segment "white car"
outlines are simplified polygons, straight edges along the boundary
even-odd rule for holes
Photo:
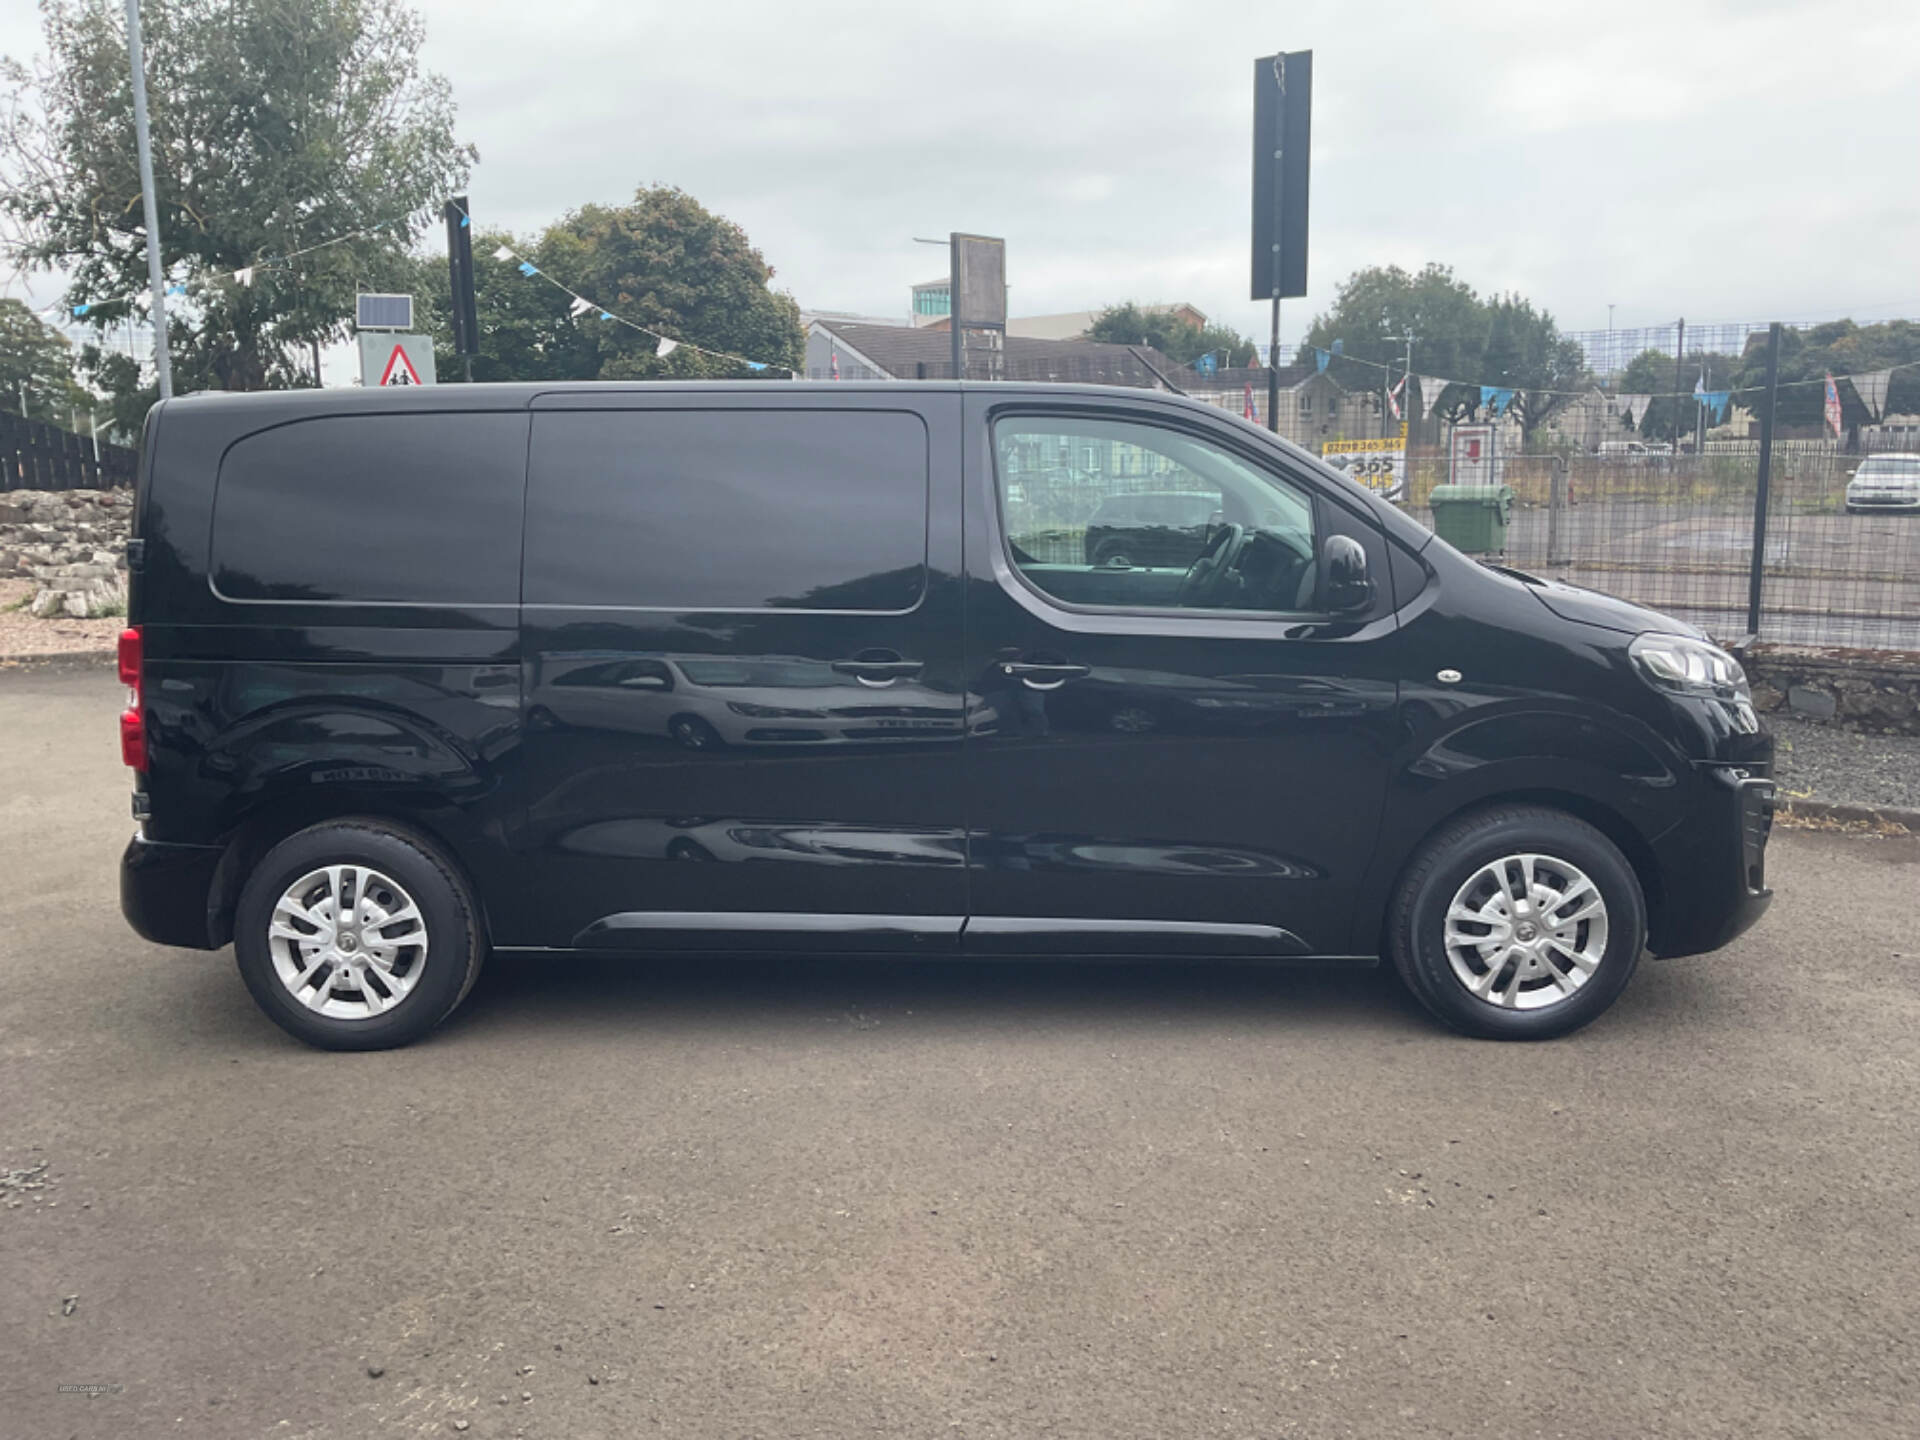
[[[1849,514],[1880,510],[1920,510],[1920,454],[1880,454],[1868,457],[1861,463],[1848,482],[1844,506]]]

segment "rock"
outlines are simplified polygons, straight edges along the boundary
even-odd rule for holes
[[[63,592],[48,588],[44,588],[37,592],[29,606],[29,613],[36,618],[56,618],[65,613],[65,596]]]
[[[384,1367],[377,1364],[370,1364],[366,1368],[367,1375],[371,1378],[381,1378],[385,1373]]]
[[[1789,687],[1788,694],[1789,708],[1795,713],[1822,720],[1834,718],[1839,708],[1834,694],[1811,686],[1795,684]]]

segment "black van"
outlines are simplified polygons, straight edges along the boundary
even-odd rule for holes
[[[139,828],[122,862],[122,908],[137,932],[163,944],[235,948],[242,979],[277,1024],[322,1047],[375,1048],[417,1039],[460,1003],[488,951],[1093,957],[1391,962],[1438,1018],[1473,1035],[1538,1039],[1590,1022],[1622,991],[1644,948],[1672,957],[1719,947],[1765,911],[1772,754],[1738,663],[1687,625],[1608,597],[1477,564],[1300,450],[1222,411],[1164,394],[1065,385],[737,384],[447,387],[190,397],[156,406],[146,433],[121,668],[134,696],[121,724]],[[1096,565],[1084,549],[1088,514],[1018,480],[1067,458],[1108,494],[1201,494],[1215,515],[1191,564]]]

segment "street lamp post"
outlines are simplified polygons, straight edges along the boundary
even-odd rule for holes
[[[172,391],[164,283],[158,225],[158,213],[153,172],[139,4],[139,0],[126,0],[127,29],[139,173],[141,180],[155,350],[155,363],[160,399],[170,398]]]

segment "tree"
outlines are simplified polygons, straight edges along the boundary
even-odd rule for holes
[[[1412,367],[1415,372],[1467,383],[1448,386],[1440,415],[1455,421],[1479,411],[1479,384],[1515,389],[1512,409],[1528,437],[1568,396],[1551,392],[1577,390],[1586,372],[1584,353],[1578,343],[1561,335],[1551,315],[1515,293],[1485,300],[1447,266],[1430,262],[1415,275],[1395,265],[1357,270],[1340,286],[1332,309],[1315,319],[1305,343],[1327,351],[1339,340],[1344,355],[1331,361],[1330,372],[1349,388],[1374,390],[1406,364],[1409,333],[1412,337]],[[1439,396],[1423,394],[1418,403],[1431,412]]]
[[[307,381],[312,349],[345,335],[356,290],[389,286],[408,271],[407,248],[445,196],[463,183],[476,152],[454,138],[454,107],[447,82],[418,66],[424,27],[401,0],[145,0],[144,30],[163,269],[184,291],[171,311],[172,361],[178,388],[256,389]],[[104,330],[144,304],[147,276],[122,8],[116,0],[44,0],[46,59],[35,72],[9,59],[0,75],[0,247],[26,267],[66,271],[70,304],[91,306],[84,320]],[[131,362],[88,346],[84,360],[134,426],[150,401]]]
[[[537,257],[539,243],[499,231],[476,231],[472,241],[475,264],[476,314],[480,332],[478,349],[472,360],[475,382],[594,379],[600,358],[590,332],[568,320],[566,298],[550,285],[523,277],[515,264],[493,260],[493,254],[503,243],[518,253]],[[410,288],[416,299],[416,318],[434,339],[437,371],[444,379],[460,375],[463,362],[455,351],[451,319],[451,283],[446,256],[430,254],[418,259]]]
[[[796,301],[767,287],[774,273],[738,226],[710,212],[683,191],[664,186],[641,189],[627,207],[584,206],[527,241],[499,231],[474,235],[476,309],[481,335],[473,369],[475,381],[717,377],[785,379],[785,368],[802,366],[805,342]],[[436,364],[442,375],[457,374],[461,363],[452,346],[450,280],[444,255],[417,258],[412,283],[436,346]],[[657,339],[592,311],[575,318],[568,289],[627,319],[682,342],[666,359],[657,356]],[[543,273],[525,276],[518,261],[493,258],[503,244]],[[770,366],[762,372],[723,357],[730,353]],[[721,354],[702,356],[696,346]]]
[[[1824,425],[1824,377],[1863,373],[1920,362],[1920,323],[1899,320],[1861,326],[1850,320],[1840,320],[1802,330],[1790,328],[1783,331],[1776,419],[1781,425],[1814,426]],[[1767,336],[1762,332],[1749,337],[1731,380],[1743,393],[1737,399],[1756,413],[1762,404],[1765,381]],[[1893,371],[1883,414],[1920,414],[1920,367]],[[1850,430],[1873,419],[1849,384],[1837,386],[1842,404],[1843,424]]]
[[[25,413],[32,418],[67,426],[74,411],[89,412],[95,403],[92,396],[73,381],[71,348],[65,338],[42,322],[24,303],[11,297],[0,299],[0,408],[19,409],[25,393]]]
[[[677,187],[655,186],[637,189],[633,202],[624,206],[589,205],[568,214],[542,234],[535,262],[568,287],[625,319],[682,342],[667,358],[656,355],[656,339],[624,325],[587,316],[572,324],[591,329],[596,378],[608,380],[708,377],[786,377],[777,370],[756,371],[724,356],[733,355],[781,369],[798,370],[804,363],[804,336],[795,299],[768,288],[774,272],[738,225],[711,212]],[[541,286],[562,317],[570,303],[562,292],[533,276],[522,283]]]
[[[1219,352],[1222,368],[1252,365],[1257,353],[1253,342],[1230,327],[1212,322],[1197,326],[1172,311],[1146,307],[1131,301],[1102,310],[1086,333],[1088,339],[1106,343],[1151,346],[1178,363],[1190,365],[1206,354]]]
[[[1735,389],[1737,359],[1719,352],[1692,351],[1677,368],[1673,357],[1657,349],[1648,349],[1635,356],[1616,381],[1618,394],[1647,394],[1653,397],[1639,424],[1640,433],[1651,439],[1677,441],[1693,433],[1698,419],[1698,404],[1691,395],[1695,385],[1704,376],[1704,389],[1712,391]],[[1675,396],[1676,374],[1681,393]]]
[[[1561,336],[1550,313],[1537,309],[1521,296],[1511,294],[1489,302],[1489,332],[1481,369],[1482,383],[1515,390],[1510,410],[1521,423],[1526,440],[1553,411],[1569,401],[1587,373],[1585,353],[1579,343]]]
[[[1416,372],[1469,380],[1479,377],[1492,322],[1487,307],[1472,287],[1457,279],[1450,267],[1430,263],[1415,275],[1397,266],[1367,267],[1354,272],[1340,286],[1332,309],[1316,318],[1306,335],[1304,343],[1328,351],[1338,339],[1346,356],[1372,365],[1333,362],[1336,378],[1364,389],[1377,389],[1382,372],[1376,366],[1403,367],[1407,352],[1406,334],[1413,334],[1413,368]],[[1430,407],[1434,396],[1423,400]]]

